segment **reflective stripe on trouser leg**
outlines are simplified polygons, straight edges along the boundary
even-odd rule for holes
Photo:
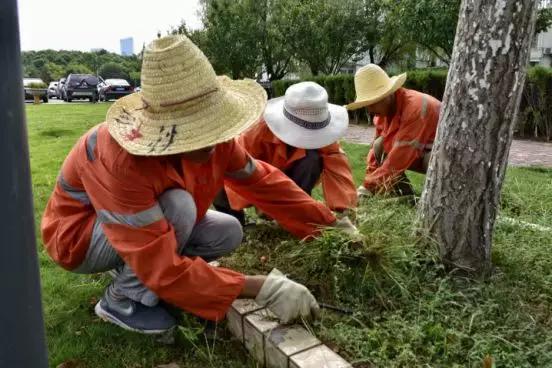
[[[196,207],[192,196],[186,191],[179,189],[173,189],[162,194],[159,198],[160,205],[166,218],[174,226],[179,249],[179,254],[189,256],[199,256],[208,262],[230,253],[241,244],[243,235],[241,225],[234,217],[214,211],[209,210],[202,220],[196,225]],[[119,293],[148,306],[157,305],[158,299],[155,293],[145,287],[136,276],[130,267],[125,265],[115,280],[115,290]]]
[[[174,227],[179,249],[179,253],[191,256],[200,256],[209,261],[229,253],[237,247],[241,242],[243,234],[239,222],[232,217],[215,211],[209,211],[203,219],[196,225],[196,209],[194,200],[188,192],[178,189],[173,189],[162,194],[159,198],[159,205],[165,217]],[[118,274],[113,283],[113,288],[116,293],[148,306],[155,306],[158,302],[158,296],[146,287],[137,277],[132,269],[121,260],[112,247],[106,237],[100,221],[97,221],[93,232],[92,241],[84,263],[78,267],[87,273],[102,272],[116,267],[120,268]],[[122,221],[126,224],[146,223],[154,219],[154,210],[147,210],[123,220],[119,214],[110,213],[108,217],[103,214],[105,221],[111,223]],[[101,261],[105,258],[110,261]],[[91,265],[97,265],[96,269]]]
[[[84,260],[73,272],[84,274],[89,274],[103,272],[122,266],[124,263],[109,242],[103,231],[101,222],[97,220],[95,221],[93,228],[91,241]]]
[[[164,192],[158,199],[159,205],[167,221],[171,223],[174,229],[179,253],[187,242],[193,230],[196,219],[196,207],[192,196],[187,192],[181,189],[175,189]],[[147,306],[153,306],[157,304],[159,299],[157,295],[142,284],[132,269],[128,265],[124,265],[114,282],[114,288],[117,293],[125,296],[133,300],[138,301]]]
[[[121,258],[109,242],[103,230],[101,221],[97,220],[94,225],[91,242],[84,261],[73,272],[85,274],[104,272],[117,268],[117,274],[112,284],[115,292],[128,298],[149,306],[155,306],[158,302],[158,297],[141,283],[132,270]]]

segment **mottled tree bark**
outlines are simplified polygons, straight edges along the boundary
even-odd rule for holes
[[[437,242],[442,259],[447,264],[477,274],[487,274],[492,267],[490,257],[493,231],[512,138],[513,130],[525,79],[537,5],[534,0],[463,0],[461,7],[454,48],[436,139],[419,210],[420,225],[424,233]]]

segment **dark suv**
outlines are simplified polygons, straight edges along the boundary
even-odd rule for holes
[[[88,98],[92,102],[98,102],[98,97],[97,86],[99,82],[98,78],[96,76],[87,74],[69,74],[66,80],[64,87],[64,96],[66,101],[70,102],[74,99],[84,99]]]

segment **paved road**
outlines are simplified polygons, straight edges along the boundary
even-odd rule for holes
[[[538,166],[552,168],[552,143],[548,143],[523,140],[514,140],[510,150],[509,161],[509,165],[516,166]],[[368,127],[361,125],[351,124],[344,139],[350,142],[362,144],[370,144],[375,134],[375,129],[372,127]]]
[[[66,102],[62,100],[58,100],[57,98],[50,98],[48,103],[43,104],[46,105],[54,105],[65,104],[69,105],[82,103],[86,104],[90,104],[91,103],[88,99],[74,100],[70,103]],[[33,103],[33,101],[28,101],[27,99],[26,103]],[[106,103],[104,102],[97,102],[100,103]]]

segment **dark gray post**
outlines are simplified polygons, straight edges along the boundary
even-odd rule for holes
[[[42,368],[47,366],[47,355],[45,345],[35,233],[26,127],[23,105],[22,72],[21,74],[18,16],[16,0],[0,0],[0,198],[0,367]]]

